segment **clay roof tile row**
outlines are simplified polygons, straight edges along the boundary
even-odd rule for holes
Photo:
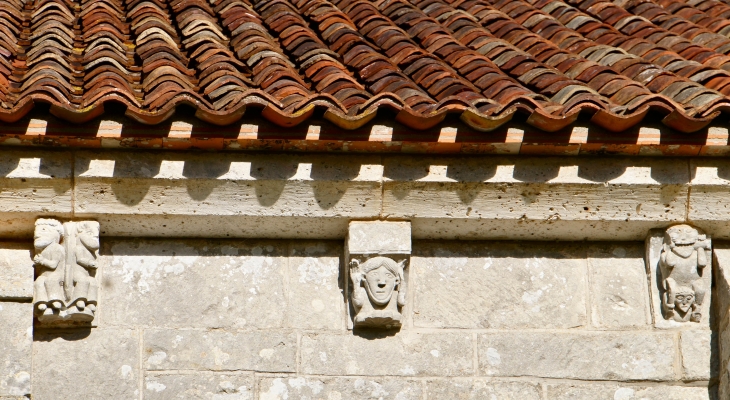
[[[527,123],[546,131],[556,131],[572,124],[581,114],[608,130],[621,131],[640,123],[650,111],[663,115],[663,124],[683,132],[700,130],[730,106],[730,0],[316,0],[0,0],[0,120],[13,122],[27,114],[36,102],[50,103],[52,114],[74,122],[83,122],[101,115],[107,102],[123,103],[128,116],[151,125],[168,119],[181,103],[195,108],[197,117],[222,126],[240,119],[248,107],[263,108],[262,116],[284,127],[304,122],[319,108],[326,118],[345,129],[356,129],[371,120],[383,107],[395,112],[397,120],[412,128],[429,128],[439,123],[448,114],[457,114],[474,129],[490,131],[508,122],[517,112],[526,116]]]

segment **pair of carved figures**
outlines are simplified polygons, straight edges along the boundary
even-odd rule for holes
[[[705,295],[709,288],[704,287],[702,276],[711,259],[711,242],[706,236],[696,229],[688,225],[675,225],[666,230],[659,261],[662,280],[662,310],[665,319],[680,322],[700,322],[702,317],[701,310]]]
[[[361,263],[356,258],[350,262],[350,275],[352,282],[352,304],[355,311],[354,326],[370,328],[378,327],[391,328],[400,327],[402,318],[401,309],[405,305],[406,293],[406,286],[404,276],[404,269],[406,261],[397,262],[390,258],[378,256]]]
[[[99,223],[94,221],[72,222],[62,223],[54,219],[38,219],[35,224],[34,241],[35,252],[34,261],[36,276],[34,287],[34,312],[40,322],[67,321],[87,322],[93,320],[96,310],[98,295],[98,285],[95,278],[99,245]]]

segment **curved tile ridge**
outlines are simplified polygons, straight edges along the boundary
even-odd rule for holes
[[[356,0],[341,8],[356,25],[360,33],[369,39],[384,53],[411,79],[434,98],[442,104],[446,101],[461,103],[466,106],[478,106],[482,104],[489,108],[499,107],[499,105],[480,94],[478,89],[459,75],[439,58],[424,50],[411,40],[407,34],[397,27],[370,2]],[[335,6],[341,6],[343,2],[334,1]]]
[[[618,31],[628,36],[644,38],[654,44],[672,51],[678,54],[686,60],[695,61],[707,66],[720,69],[730,70],[730,57],[695,43],[675,33],[659,27],[642,17],[634,15],[608,0],[566,0],[567,3],[613,27]]]
[[[256,1],[256,7],[259,11],[265,25],[278,35],[281,44],[285,50],[297,63],[307,79],[313,82],[315,91],[332,95],[337,103],[351,115],[357,114],[361,106],[372,97],[339,60],[340,56],[331,50],[321,41],[291,4],[284,0],[262,1]]]
[[[727,55],[730,51],[730,39],[725,36],[716,33],[681,17],[672,14],[666,10],[660,5],[647,0],[625,0],[624,8],[635,15],[641,16],[656,25],[683,37],[699,45],[712,50],[718,53]]]
[[[77,63],[73,53],[76,34],[74,30],[75,10],[73,2],[60,0],[40,0],[26,2],[23,25],[28,27],[21,32],[17,62],[18,83],[11,89],[17,96],[16,103],[31,105],[34,100],[42,100],[55,105],[63,105],[69,108],[76,107],[80,102],[82,88],[71,83],[76,83],[75,75],[83,74],[75,67]]]
[[[544,120],[545,116],[531,115],[532,123],[545,123],[553,128],[548,130],[557,130],[572,123],[582,110],[593,112],[609,110],[619,106],[586,85],[563,74],[559,71],[542,63],[527,53],[507,41],[495,37],[479,23],[475,17],[467,18],[463,17],[455,9],[440,1],[425,0],[413,3],[428,16],[437,20],[444,20],[440,24],[450,30],[461,43],[493,60],[501,69],[530,88],[546,96],[552,101],[563,106],[560,112],[563,117],[563,122]]]
[[[329,2],[322,0],[299,0],[294,4],[301,15],[305,17],[332,51],[336,52],[341,57],[344,64],[356,72],[358,77],[370,92],[376,95],[371,101],[372,104],[386,104],[398,111],[396,119],[411,126],[430,127],[440,122],[445,116],[445,110],[437,112],[437,102],[406,75],[387,57],[376,50],[358,31],[354,23],[341,11]]]
[[[551,15],[564,26],[601,45],[617,47],[644,59],[678,75],[700,83],[714,76],[726,77],[728,73],[723,70],[705,66],[698,62],[688,60],[676,53],[642,38],[625,35],[610,25],[604,23],[561,1],[555,0],[524,0],[546,13]],[[713,70],[709,78],[705,71]],[[700,67],[699,71],[694,67]]]
[[[397,31],[406,34],[442,63],[448,65],[448,70],[441,69],[429,62],[423,62],[423,58],[417,58],[425,52],[411,51],[412,47],[405,43],[414,43],[410,41],[396,41],[391,48],[386,50],[400,55],[405,64],[409,58],[411,63],[400,67],[413,71],[412,78],[420,80],[435,80],[452,73],[457,75],[470,84],[485,97],[494,100],[498,104],[487,104],[479,109],[483,112],[500,113],[513,107],[520,109],[530,114],[536,112],[545,118],[535,118],[532,122],[538,124],[546,119],[552,123],[541,127],[547,130],[559,124],[564,118],[558,116],[552,117],[550,111],[564,109],[561,105],[549,102],[545,97],[534,93],[500,70],[490,59],[463,45],[444,28],[413,5],[403,1],[382,1],[371,3],[343,0],[336,4],[346,11],[361,28],[373,31],[381,19],[373,18],[369,8],[375,6],[386,16],[402,29]],[[475,121],[475,116],[462,113],[462,119]],[[484,130],[493,129],[491,124],[483,127]]]
[[[0,0],[0,120],[5,120],[4,116],[8,116],[13,108],[15,95],[11,93],[11,88],[16,86],[18,75],[18,63],[17,59],[18,55],[19,41],[22,29],[22,23],[24,18],[22,13],[23,5],[20,0]]]
[[[640,39],[626,36],[607,25],[562,2],[549,0],[527,0],[522,4],[532,3],[529,9],[530,14],[524,13],[526,19],[520,21],[528,26],[531,30],[550,40],[557,45],[575,52],[583,52],[590,47],[595,45],[603,47],[607,50],[595,54],[600,55],[602,64],[611,65],[622,73],[639,80],[637,73],[642,73],[640,80],[646,85],[650,84],[645,79],[655,79],[658,77],[644,71],[659,68],[667,73],[685,78],[703,85],[711,82],[715,85],[707,88],[716,90],[730,84],[730,74],[726,71],[712,68],[693,61],[688,61],[677,54]],[[639,58],[638,60],[628,60],[618,54],[628,52]],[[604,39],[601,44],[597,41],[610,36],[609,45]],[[580,27],[569,28],[580,23]]]
[[[195,69],[200,93],[213,109],[198,109],[198,116],[206,120],[222,123],[232,122],[238,119],[245,110],[245,106],[242,102],[246,92],[249,88],[250,81],[244,74],[248,68],[244,64],[236,59],[233,52],[228,48],[229,40],[218,23],[214,10],[204,0],[172,0],[170,5],[175,16],[175,21],[182,40],[182,46],[190,60],[189,66]]]
[[[313,105],[306,106],[305,102],[313,96],[309,85],[297,71],[295,66],[284,53],[277,42],[263,25],[262,19],[252,6],[239,0],[215,0],[214,7],[218,18],[231,39],[229,44],[238,59],[246,66],[253,89],[248,91],[244,100],[246,104],[256,104],[264,107],[263,115],[277,124],[284,126],[296,125],[313,114]]]
[[[726,37],[730,37],[730,6],[717,0],[694,0],[689,2],[685,2],[676,0],[657,0],[657,3],[669,12]]]
[[[160,122],[174,113],[175,106],[183,102],[198,107],[211,107],[211,105],[198,94],[198,83],[194,70],[188,68],[188,58],[183,52],[178,34],[170,19],[169,6],[166,0],[130,0],[126,6],[129,11],[128,15],[131,20],[131,27],[135,37],[135,52],[141,61],[141,82],[144,95],[143,108],[128,108],[128,115],[145,122],[151,123]]]
[[[83,47],[76,50],[81,59],[84,75],[82,84],[84,89],[79,114],[68,114],[68,118],[88,119],[90,113],[96,115],[103,111],[102,103],[112,98],[118,99],[124,103],[140,107],[143,99],[140,83],[140,68],[134,64],[134,44],[130,39],[130,27],[126,19],[124,4],[119,0],[82,0],[79,18]]]
[[[580,80],[588,80],[591,87],[600,86],[598,91],[632,110],[647,110],[647,107],[662,109],[666,116],[664,122],[676,129],[687,131],[695,130],[709,123],[707,116],[715,112],[718,107],[730,105],[725,96],[696,83],[676,75],[619,48],[600,44],[587,39],[576,32],[566,27],[550,15],[523,2],[495,1],[495,7],[501,10],[510,12],[508,16],[514,18],[514,24],[498,23],[503,17],[493,13],[484,16],[484,20],[500,34],[531,48],[531,51],[543,53],[539,58],[546,58],[548,63]],[[623,79],[638,85],[644,90],[639,91],[633,86],[625,86],[625,82],[607,74],[602,77],[577,60],[576,55],[589,60],[622,75]],[[539,33],[543,40],[547,39],[549,44],[570,53],[571,57],[556,56],[555,51],[546,51],[543,47],[534,46],[534,42],[515,32],[529,29],[533,35]],[[688,96],[686,91],[674,91],[676,87],[691,90],[696,96]],[[469,10],[476,13],[485,13],[473,7]],[[674,83],[673,89],[667,89]]]
[[[459,4],[467,11],[479,19],[484,27],[495,36],[507,41],[533,56],[539,61],[580,82],[610,100],[614,106],[609,110],[599,110],[592,118],[593,122],[610,130],[620,131],[636,124],[645,116],[651,106],[659,106],[670,112],[679,106],[662,96],[655,95],[640,83],[620,74],[609,66],[585,58],[562,49],[548,40],[532,32],[510,16],[490,7],[487,3],[475,1]],[[445,20],[445,24],[453,24],[458,22],[450,18]]]

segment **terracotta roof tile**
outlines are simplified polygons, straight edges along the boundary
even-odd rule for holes
[[[99,117],[108,101],[124,104],[128,116],[146,124],[160,123],[172,116],[180,103],[194,107],[198,118],[222,126],[240,119],[248,107],[261,108],[264,117],[281,126],[295,126],[322,109],[325,118],[346,129],[357,129],[371,120],[383,107],[396,112],[396,120],[414,129],[434,127],[448,114],[456,114],[476,130],[491,131],[508,122],[516,113],[524,115],[527,123],[547,132],[562,130],[582,115],[606,130],[621,131],[640,123],[650,111],[663,115],[663,124],[685,133],[700,130],[730,106],[730,0],[206,0],[0,0],[0,121],[13,122],[27,114],[36,102],[50,103],[53,115],[77,123]]]

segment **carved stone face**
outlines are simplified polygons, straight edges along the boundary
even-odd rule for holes
[[[675,296],[675,307],[680,310],[684,313],[688,312],[694,302],[695,297],[693,292],[682,291]]]
[[[99,238],[99,226],[96,224],[84,224],[86,225],[81,225],[78,234],[81,241],[86,247],[92,250],[96,250],[100,247]]]
[[[699,232],[691,226],[685,225],[680,225],[669,228],[667,231],[667,233],[670,237],[673,243],[678,246],[691,245],[698,241],[699,237]]]
[[[374,304],[382,306],[387,305],[390,301],[395,287],[399,282],[396,276],[384,266],[381,266],[367,273],[364,280],[366,289],[371,300]]]
[[[34,246],[39,249],[44,248],[48,246],[53,243],[58,243],[60,240],[60,235],[57,230],[57,229],[49,225],[36,225],[34,233]]]

